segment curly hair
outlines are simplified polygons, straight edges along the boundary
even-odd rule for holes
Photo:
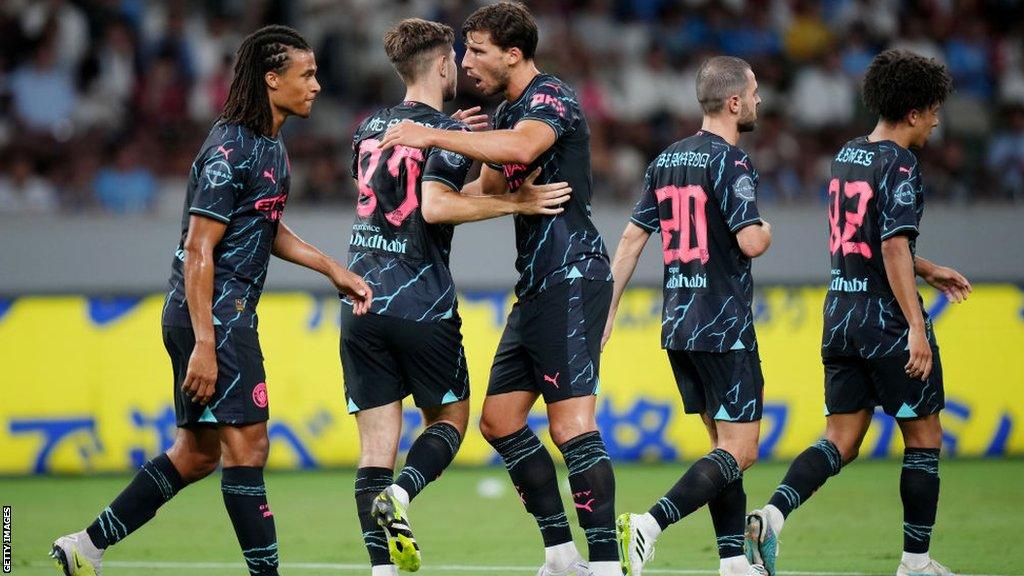
[[[515,47],[521,50],[525,59],[530,60],[534,58],[538,41],[538,30],[536,22],[526,6],[519,2],[504,1],[482,7],[473,12],[463,25],[462,30],[464,39],[470,32],[486,32],[490,34],[490,39],[495,45],[504,50]]]
[[[863,100],[867,108],[888,122],[900,122],[913,110],[924,110],[945,101],[952,90],[952,80],[945,66],[931,58],[926,58],[905,50],[891,49],[881,53],[874,58],[865,75],[862,92]]]
[[[290,64],[288,50],[312,51],[309,45],[298,32],[288,26],[272,25],[257,30],[244,39],[238,50],[233,77],[222,115],[225,121],[243,125],[258,134],[269,136],[272,129],[273,117],[264,76],[269,71],[283,73]]]
[[[450,49],[454,41],[454,31],[448,25],[416,18],[409,18],[401,21],[384,35],[384,43],[386,54],[405,83],[414,82],[422,72],[430,60],[425,57],[433,56],[438,48]]]

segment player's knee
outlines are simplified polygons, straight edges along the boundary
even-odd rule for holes
[[[552,440],[556,445],[560,446],[573,439],[583,434],[594,431],[596,428],[574,420],[567,422],[550,422],[549,432]]]
[[[269,453],[269,438],[265,437],[250,439],[242,445],[234,445],[223,452],[224,465],[228,467],[235,466],[258,467],[265,467]]]
[[[176,446],[168,451],[168,456],[184,481],[190,483],[203,479],[215,471],[220,463],[220,450],[196,451],[185,451]]]
[[[860,443],[853,440],[845,439],[837,439],[829,438],[830,442],[835,445],[839,452],[844,466],[856,459],[859,455]]]
[[[737,443],[733,444],[719,443],[718,448],[727,452],[732,455],[741,471],[746,470],[751,467],[757,462],[759,455],[756,443],[750,445]]]
[[[482,436],[489,442],[501,437],[503,436],[499,433],[500,427],[494,420],[485,413],[481,418],[479,424],[479,428]]]

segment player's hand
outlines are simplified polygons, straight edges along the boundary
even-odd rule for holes
[[[923,278],[927,283],[944,293],[949,300],[955,303],[959,303],[965,301],[972,290],[972,286],[966,278],[954,269],[942,266],[935,266],[929,275]]]
[[[926,336],[923,328],[919,329],[911,328],[909,332],[909,344],[910,358],[905,368],[907,375],[911,377],[925,381],[930,375],[932,368],[933,357],[931,348]]]
[[[491,128],[488,114],[477,114],[482,110],[481,106],[475,106],[465,110],[460,109],[453,113],[451,117],[456,120],[466,124],[471,131],[485,131]]]
[[[761,221],[761,226],[764,231],[769,234],[771,234],[771,230],[772,228],[769,222],[766,220],[762,218]]]
[[[336,266],[331,275],[331,280],[339,292],[343,294],[353,302],[353,313],[358,316],[366,313],[369,309],[372,302],[373,296],[372,290],[359,275],[355,274],[340,266]]]
[[[388,128],[379,144],[380,149],[385,150],[389,149],[397,145],[402,145],[412,148],[423,149],[433,146],[430,137],[432,129],[415,123],[409,120],[404,120]]]
[[[610,311],[604,330],[601,341],[601,348],[602,353],[606,344],[610,338],[613,330],[615,311]]]
[[[182,388],[183,393],[195,403],[206,405],[213,395],[218,374],[218,369],[215,349],[212,343],[206,344],[196,343],[191,354]]]
[[[513,195],[517,204],[516,213],[527,215],[557,215],[565,210],[560,205],[568,201],[572,188],[565,182],[561,182],[535,186],[534,182],[542,170],[538,168],[529,174],[522,184]]]

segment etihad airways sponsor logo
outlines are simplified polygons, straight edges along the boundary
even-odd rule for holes
[[[830,283],[830,290],[833,291],[853,293],[860,292],[867,292],[868,288],[868,283],[867,278],[859,278],[847,279],[840,276],[833,277]]]
[[[668,289],[675,289],[686,288],[690,289],[701,288],[707,288],[707,276],[704,274],[697,274],[690,276],[682,274],[672,274],[667,280],[665,286]]]
[[[408,240],[387,239],[383,235],[379,234],[364,235],[357,233],[352,233],[350,240],[350,246],[375,250],[379,250],[399,254],[406,254],[407,250]]]

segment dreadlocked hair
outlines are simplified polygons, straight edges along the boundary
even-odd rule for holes
[[[298,32],[290,27],[279,25],[271,25],[259,29],[244,39],[238,50],[233,77],[222,115],[222,120],[242,125],[261,135],[270,135],[273,118],[264,78],[266,73],[271,72],[283,73],[289,65],[288,49],[311,51],[310,46]]]

